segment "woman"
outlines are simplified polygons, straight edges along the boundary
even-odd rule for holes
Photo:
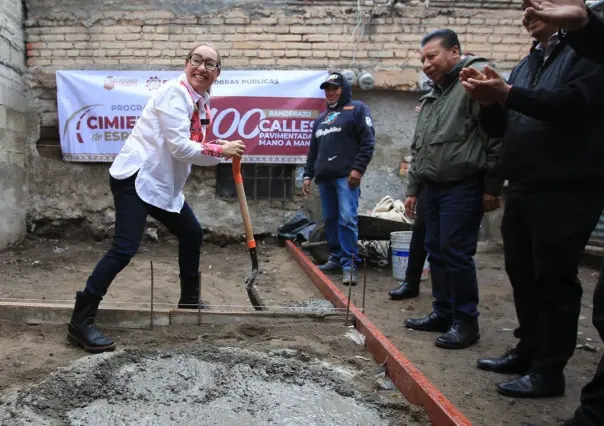
[[[197,308],[199,303],[198,278],[202,229],[182,192],[192,165],[209,166],[218,164],[221,158],[240,157],[246,148],[241,141],[221,141],[205,142],[207,127],[211,122],[209,104],[209,90],[222,71],[220,54],[210,45],[203,43],[194,47],[186,58],[184,72],[176,79],[167,83],[149,100],[129,137],[110,168],[110,184],[116,210],[115,231],[111,247],[97,265],[87,281],[85,289],[76,293],[76,302],[68,330],[68,340],[90,352],[114,351],[116,345],[96,328],[95,319],[100,302],[114,278],[130,261],[137,251],[142,240],[148,214],[166,226],[179,239],[179,258],[181,293],[178,308]]]

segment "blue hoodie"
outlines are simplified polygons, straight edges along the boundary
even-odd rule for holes
[[[346,78],[342,77],[343,84],[341,97],[334,108],[329,107],[315,120],[304,174],[304,178],[315,178],[317,182],[328,179],[334,179],[348,176],[351,170],[356,170],[363,174],[372,158],[375,144],[375,133],[370,112],[367,106],[361,102],[352,100],[352,90]]]

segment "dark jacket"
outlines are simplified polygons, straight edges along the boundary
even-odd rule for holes
[[[413,156],[409,172],[409,181],[406,196],[415,196],[419,194],[421,184],[427,182],[455,182],[474,175],[484,175],[484,192],[494,195],[500,195],[502,181],[492,176],[491,171],[496,164],[498,147],[501,141],[488,136],[479,126],[479,117],[480,107],[478,102],[472,100],[459,81],[459,73],[463,67],[475,67],[481,70],[489,63],[485,58],[471,56],[461,60],[446,76],[446,80],[442,87],[436,86],[427,94],[421,98],[421,107],[411,148]]]
[[[351,100],[352,90],[346,78],[342,78],[343,84],[341,97],[337,105],[333,108],[328,107],[315,121],[313,125],[312,135],[304,174],[304,178],[315,178],[317,182],[328,179],[347,177],[352,170],[356,170],[363,174],[372,158],[375,144],[375,133],[370,112],[367,106],[363,102]]]
[[[594,62],[604,65],[604,22],[601,18],[597,17],[593,11],[588,7],[588,12],[590,16],[589,24],[581,30],[570,32],[564,35],[568,42],[578,53]]]
[[[493,137],[505,137],[500,152],[500,161],[497,168],[502,177],[513,183],[532,186],[559,184],[604,183],[604,68],[582,57],[563,40],[555,48],[544,64],[541,60],[542,53],[533,46],[531,53],[512,70],[509,81],[512,86],[504,108],[498,106],[481,108],[481,126]]]

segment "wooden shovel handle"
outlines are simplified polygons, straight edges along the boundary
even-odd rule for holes
[[[248,248],[252,249],[256,247],[256,243],[255,241],[251,223],[243,183],[243,178],[241,172],[241,158],[234,158],[232,162],[232,170],[235,186],[240,207],[247,241]]]

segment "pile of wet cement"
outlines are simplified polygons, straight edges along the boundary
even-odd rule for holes
[[[172,352],[123,351],[83,358],[49,376],[42,382],[12,393],[0,399],[0,424],[10,426],[29,424],[50,425],[85,425],[89,426],[115,424],[158,425],[337,425],[360,425],[423,424],[414,420],[408,406],[389,403],[374,395],[366,395],[353,386],[354,373],[316,360],[311,362],[296,350],[275,350],[267,354],[234,348],[220,348],[204,346],[183,349]]]

